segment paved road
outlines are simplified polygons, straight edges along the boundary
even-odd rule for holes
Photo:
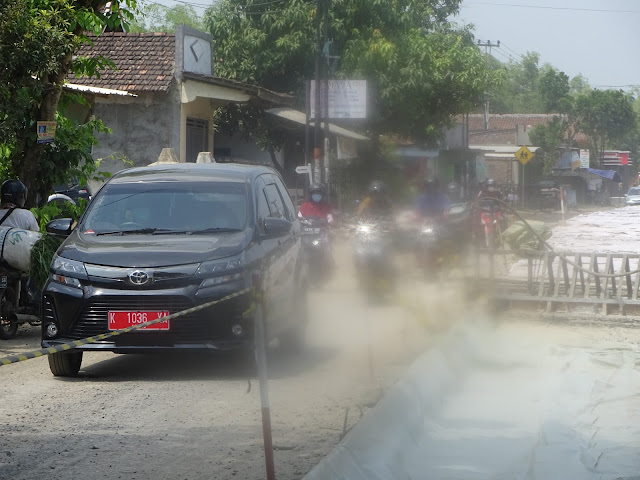
[[[50,374],[46,357],[0,368],[0,478],[22,479],[79,478],[138,479],[263,478],[264,467],[258,385],[254,378],[250,382],[242,365],[229,359],[204,355],[116,355],[108,353],[86,353],[79,379],[56,379]],[[342,247],[336,256],[341,269],[331,283],[311,296],[313,314],[308,334],[308,350],[296,357],[287,357],[273,349],[270,358],[270,386],[276,469],[280,480],[300,478],[338,442],[345,425],[348,429],[368,410],[405,370],[429,338],[423,325],[404,308],[391,305],[372,307],[365,304],[353,279],[348,249]],[[0,343],[0,356],[39,347],[38,327],[22,327],[16,340]],[[401,291],[417,292],[415,282]]]

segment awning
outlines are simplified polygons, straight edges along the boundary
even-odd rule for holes
[[[306,125],[306,115],[304,112],[289,108],[273,108],[265,111],[268,113],[276,116],[302,125]],[[361,141],[366,141],[370,139],[365,136],[333,124],[329,123],[329,131],[335,135]],[[314,126],[315,122],[311,121],[309,125]],[[325,124],[321,122],[321,127],[324,128]]]
[[[603,170],[588,168],[586,168],[587,171],[591,173],[607,179],[611,180],[615,182],[620,182],[622,181],[617,171],[613,170]]]

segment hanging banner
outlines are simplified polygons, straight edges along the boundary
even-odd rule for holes
[[[363,119],[367,118],[367,80],[328,80],[328,105],[329,119]],[[315,80],[310,80],[310,117],[315,119],[316,93]],[[326,83],[321,81],[320,84],[320,106],[321,118],[326,118],[325,111],[325,88]]]
[[[55,121],[37,121],[37,130],[38,138],[37,143],[49,143],[53,142],[55,137],[56,123]]]

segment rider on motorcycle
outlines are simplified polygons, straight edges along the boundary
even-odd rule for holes
[[[486,181],[486,185],[482,188],[481,188],[477,198],[495,198],[501,200],[501,194],[497,188],[496,183],[494,179],[491,178]]]
[[[327,200],[327,190],[325,185],[321,183],[315,183],[309,186],[309,199],[301,205],[298,214],[299,218],[317,217],[326,218],[329,224],[333,224],[334,220],[331,206]]]
[[[414,207],[416,215],[420,218],[425,219],[440,219],[446,216],[450,205],[450,201],[447,194],[440,191],[439,182],[436,178],[429,178],[424,182],[418,195]]]
[[[27,195],[27,188],[20,180],[14,179],[4,181],[0,189],[1,202],[0,209],[0,226],[11,227],[34,231],[39,231],[39,227],[35,217],[31,211],[23,208],[25,204]]]
[[[392,212],[392,204],[385,185],[382,181],[374,180],[370,185],[368,189],[368,194],[360,204],[357,213],[359,217],[371,217],[375,218],[388,219]]]

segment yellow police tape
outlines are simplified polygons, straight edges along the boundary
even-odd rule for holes
[[[152,320],[133,326],[103,334],[63,343],[56,346],[9,356],[0,359],[0,366],[7,365],[59,352],[70,350],[80,346],[140,329],[150,325],[174,319],[212,306],[238,297],[253,290],[248,288],[214,301],[208,302],[167,316]],[[260,298],[257,293],[253,293],[255,298]]]

